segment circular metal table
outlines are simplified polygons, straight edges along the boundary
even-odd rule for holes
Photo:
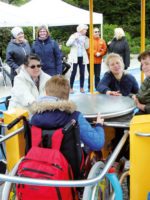
[[[129,114],[132,113],[133,115],[133,112],[136,107],[135,101],[130,98],[131,97],[125,96],[113,96],[102,94],[72,94],[69,96],[69,100],[72,100],[77,106],[77,110],[81,112],[87,120],[88,119],[94,119],[97,117],[97,113],[100,112],[102,117],[105,119],[117,119],[117,121],[124,116],[130,115],[129,119],[133,118],[131,117],[133,116]],[[129,121],[128,119],[124,121]]]

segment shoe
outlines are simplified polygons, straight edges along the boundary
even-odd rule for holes
[[[70,88],[70,94],[73,94],[74,92],[72,88]]]
[[[7,169],[7,165],[6,161],[2,160],[0,160],[0,174],[5,174]],[[4,181],[0,181],[0,185],[4,183]]]
[[[7,164],[6,161],[2,160],[0,160],[0,172],[1,174],[5,174],[7,168]]]
[[[80,92],[83,93],[84,93],[84,89],[82,88],[80,88]]]

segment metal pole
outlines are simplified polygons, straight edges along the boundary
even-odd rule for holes
[[[93,45],[93,0],[89,0],[89,4],[90,16],[90,91],[93,95],[94,91],[94,86],[93,82],[94,82],[93,78],[94,70],[94,56],[93,52],[94,54]]]
[[[144,52],[145,50],[145,0],[141,0],[141,52]],[[144,74],[145,73],[141,72],[141,84],[144,80]]]

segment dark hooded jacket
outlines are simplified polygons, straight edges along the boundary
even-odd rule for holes
[[[15,70],[19,67],[24,63],[24,60],[25,56],[31,53],[31,49],[29,44],[25,39],[25,41],[21,43],[17,43],[16,44],[15,39],[11,39],[11,40],[8,45],[6,51],[6,62],[9,66],[11,69],[11,75],[13,80],[14,76],[15,74],[16,76]]]
[[[80,135],[81,141],[91,148],[92,150],[99,151],[104,146],[105,140],[105,136],[104,131],[101,125],[102,124],[97,124],[94,129],[91,126],[88,122],[83,116],[80,112],[76,111],[76,106],[73,102],[69,101],[63,101],[58,99],[54,97],[44,97],[40,99],[39,100],[39,101],[33,103],[30,110],[33,115],[30,122],[32,126],[33,125],[44,129],[57,128],[64,127],[70,120],[74,119],[78,121],[80,131]]]
[[[129,45],[125,37],[122,37],[122,38],[118,40],[115,37],[111,42],[109,46],[108,44],[108,53],[116,53],[120,55],[123,59],[125,67],[126,70],[130,65],[130,54]]]

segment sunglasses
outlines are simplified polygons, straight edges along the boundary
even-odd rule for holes
[[[94,31],[94,33],[99,33],[99,31]]]
[[[32,69],[36,68],[34,67],[40,68],[43,66],[40,64],[36,65],[34,65],[28,66]]]

